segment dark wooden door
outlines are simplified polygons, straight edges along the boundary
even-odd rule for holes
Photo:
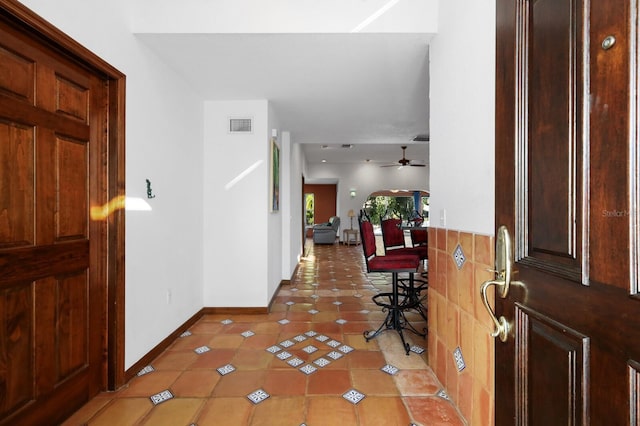
[[[498,0],[496,7],[496,228],[505,224],[513,242],[514,280],[505,299],[496,291],[496,315],[504,316],[509,326],[506,343],[496,339],[496,425],[639,425],[640,385],[640,300],[638,293],[639,238],[638,121],[638,3],[620,0]]]
[[[90,218],[90,207],[103,205],[107,200],[106,181],[106,122],[107,90],[103,81],[4,22],[0,21],[0,424],[54,424],[68,415],[99,390],[105,388],[106,334],[106,272],[104,267],[106,255],[106,221]]]

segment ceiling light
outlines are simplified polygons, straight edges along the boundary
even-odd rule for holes
[[[322,159],[321,161],[322,163],[326,163],[328,161],[326,159]]]

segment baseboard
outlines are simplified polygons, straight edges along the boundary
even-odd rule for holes
[[[186,331],[200,319],[205,315],[260,315],[269,313],[277,295],[283,285],[290,285],[291,280],[282,280],[270,301],[267,307],[205,307],[196,313],[138,361],[135,364],[125,371],[125,383],[135,377],[140,370],[151,363],[155,359],[171,345],[180,335]]]
[[[163,340],[131,367],[125,371],[125,384],[134,377],[135,377],[140,370],[151,363],[155,359],[163,352],[183,333],[198,321],[204,314],[205,307],[195,314]]]
[[[250,315],[265,314],[269,312],[269,307],[206,307],[202,309],[203,315],[243,315]]]

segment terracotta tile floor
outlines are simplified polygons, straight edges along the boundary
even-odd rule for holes
[[[441,385],[428,365],[425,339],[408,332],[404,335],[413,348],[406,356],[396,331],[388,330],[366,343],[363,331],[377,329],[386,315],[370,299],[380,291],[390,291],[390,276],[386,274],[366,274],[361,246],[317,245],[308,240],[306,257],[302,259],[291,285],[283,286],[276,297],[270,314],[261,315],[211,315],[203,317],[189,330],[190,334],[179,338],[161,355],[151,363],[152,371],[135,377],[120,391],[98,395],[70,418],[64,425],[278,425],[309,426],[332,425],[467,425],[455,406],[448,401]],[[409,318],[420,331],[426,325],[418,314],[409,314]],[[154,405],[163,396],[167,399]]]

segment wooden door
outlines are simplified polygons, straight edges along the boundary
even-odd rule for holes
[[[496,425],[639,425],[640,385],[640,298],[638,292],[639,237],[638,122],[638,2],[615,0],[498,0],[496,6],[496,227],[506,225],[513,244],[514,280],[505,299],[496,291],[496,315],[505,317],[509,327],[506,343],[496,339]]]
[[[75,64],[4,19],[0,19],[0,424],[55,424],[66,417],[99,391],[106,388],[107,348],[107,220],[91,220],[90,207],[106,204],[108,195],[107,162],[108,85],[85,68]]]

